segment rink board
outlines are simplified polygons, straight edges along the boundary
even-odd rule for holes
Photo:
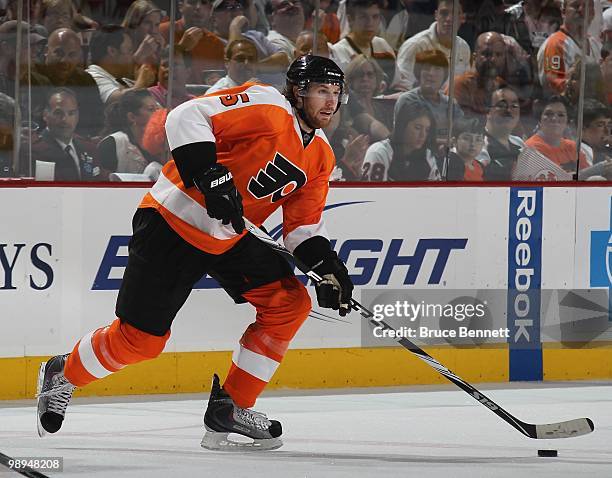
[[[529,231],[540,231],[539,243],[530,236],[532,256],[539,254],[533,276],[539,279],[530,292],[539,297],[539,289],[591,289],[607,294],[610,286],[611,187],[495,187],[375,188],[344,187],[331,189],[325,214],[330,235],[358,285],[356,298],[374,291],[448,289],[508,290],[512,260],[522,247],[518,230],[525,231],[525,194],[538,200],[529,221]],[[146,190],[142,188],[31,187],[27,188],[0,188],[2,234],[0,238],[0,309],[4,325],[0,343],[0,376],[8,377],[8,386],[0,390],[0,398],[32,397],[36,365],[42,357],[68,351],[83,334],[114,320],[114,305],[125,262],[133,212]],[[472,381],[503,381],[539,370],[532,357],[541,355],[540,371],[542,380],[612,378],[609,321],[598,308],[600,304],[560,312],[546,302],[536,312],[529,344],[504,340],[468,348],[441,342],[427,349],[457,373]],[[89,394],[140,393],[206,390],[210,371],[227,372],[231,350],[254,315],[250,305],[236,306],[209,278],[201,281],[174,323],[172,337],[160,359],[133,367],[87,388]],[[300,331],[285,362],[273,379],[272,387],[309,388],[434,383],[442,379],[401,349],[362,347],[362,328],[356,316],[350,324],[331,324],[310,319]],[[514,326],[511,309],[495,318],[498,326]],[[279,211],[265,223],[269,230],[276,231],[282,216]],[[447,258],[439,258],[442,250],[449,251]],[[400,264],[410,256],[411,266]]]

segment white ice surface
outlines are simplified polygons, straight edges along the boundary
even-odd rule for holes
[[[206,396],[182,400],[180,395],[114,399],[108,403],[92,403],[92,399],[81,399],[70,405],[64,426],[58,434],[39,439],[36,433],[34,402],[0,403],[0,452],[12,456],[63,456],[65,470],[61,473],[46,472],[49,476],[70,477],[264,477],[268,478],[285,477],[445,477],[612,477],[612,383],[591,383],[587,384],[521,385],[480,386],[493,400],[525,422],[544,423],[589,416],[595,422],[595,431],[588,436],[557,440],[532,440],[522,435],[463,392],[449,387],[412,387],[408,391],[379,393],[351,391],[333,395],[267,396],[260,398],[256,408],[281,421],[284,428],[284,446],[277,451],[239,454],[206,451],[199,446],[203,433],[202,417]],[[558,449],[558,458],[539,458],[537,449]]]

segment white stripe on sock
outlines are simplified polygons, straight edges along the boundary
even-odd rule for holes
[[[97,378],[102,378],[114,373],[104,367],[96,356],[93,348],[92,337],[94,332],[91,332],[83,337],[80,342],[78,350],[81,361],[85,369],[92,375]]]
[[[270,358],[240,346],[233,354],[232,360],[235,365],[242,370],[265,382],[269,382],[278,367],[280,363]]]

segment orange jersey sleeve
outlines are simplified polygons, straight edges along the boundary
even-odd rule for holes
[[[247,84],[236,88],[225,90],[184,103],[169,113],[165,126],[169,147],[173,150],[186,144],[209,141],[215,143],[218,162],[226,166],[232,173],[235,184],[243,199],[244,216],[259,226],[279,207],[283,207],[284,232],[290,243],[296,246],[309,235],[326,235],[321,217],[328,189],[327,181],[335,163],[332,150],[320,129],[308,145],[304,147],[298,122],[288,101],[275,88],[257,84]],[[229,249],[239,238],[231,228],[207,216],[205,197],[193,187],[186,188],[172,159],[165,165],[157,182],[142,202],[140,207],[155,207],[162,213],[167,221],[186,241],[207,252],[222,253]]]

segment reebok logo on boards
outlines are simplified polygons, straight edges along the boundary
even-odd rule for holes
[[[247,189],[255,198],[262,199],[271,196],[271,202],[276,202],[292,192],[300,188],[306,183],[307,179],[306,175],[303,171],[280,154],[276,153],[274,159],[266,164],[265,168],[258,171],[256,177],[252,177],[249,181]]]

